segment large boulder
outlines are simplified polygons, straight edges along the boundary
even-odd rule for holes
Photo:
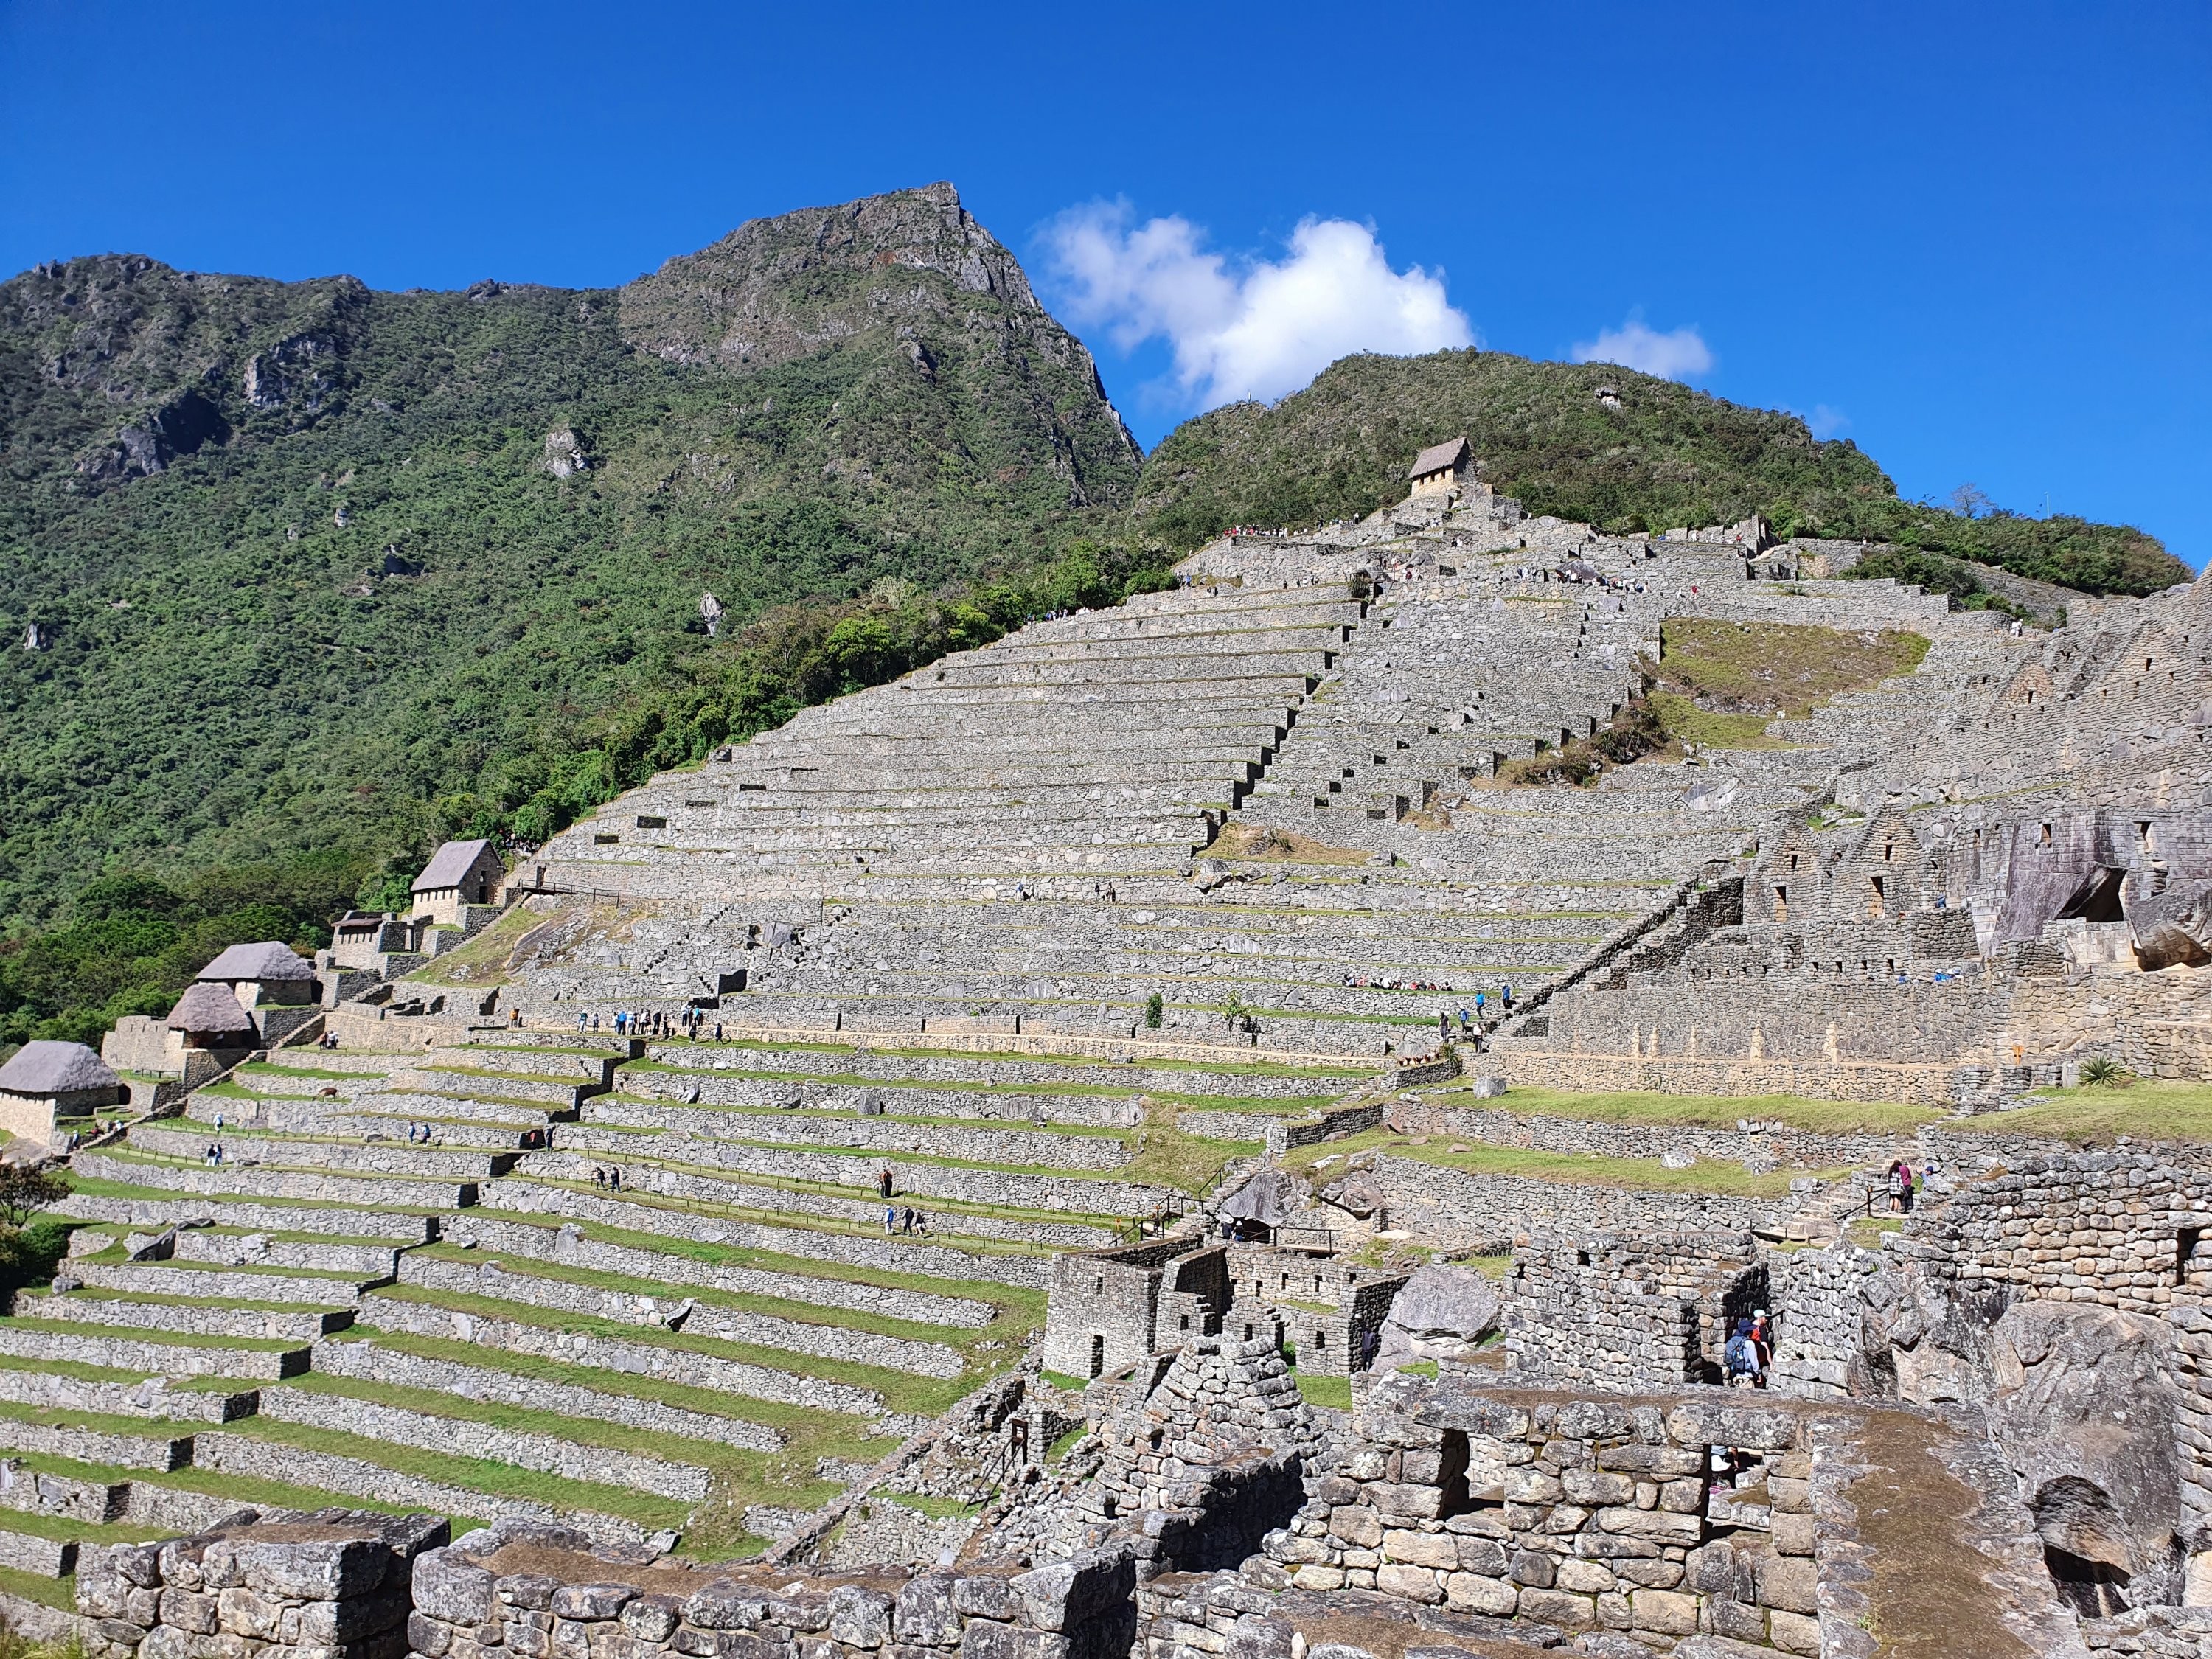
[[[2026,1301],[2013,1305],[1991,1331],[1990,1429],[2015,1470],[2061,1586],[2102,1584],[2105,1606],[2117,1597],[2136,1606],[2179,1599],[2180,1499],[2171,1331],[2161,1321],[2091,1304]]]
[[[1481,1339],[1498,1327],[1503,1299],[1494,1285],[1477,1270],[1448,1264],[1431,1264],[1419,1268],[1398,1293],[1381,1331],[1375,1365],[1378,1370],[1422,1359],[1460,1359],[1470,1357]]]

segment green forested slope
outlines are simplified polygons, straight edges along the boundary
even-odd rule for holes
[[[1756,512],[1768,515],[1781,533],[1882,540],[1996,564],[2027,575],[2094,592],[2150,592],[2193,574],[2143,532],[2063,517],[2038,520],[1999,513],[1970,517],[1899,500],[1891,479],[1850,441],[1817,441],[1796,416],[1734,405],[1686,386],[1607,364],[1570,365],[1469,350],[1404,358],[1366,355],[1343,359],[1273,408],[1244,403],[1214,410],[1177,428],[1147,459],[1133,520],[1175,547],[1192,547],[1234,523],[1304,527],[1342,516],[1360,516],[1402,496],[1405,465],[1420,447],[1462,434],[1473,441],[1485,481],[1528,508],[1626,532],[1734,522]],[[1613,390],[1619,407],[1600,400],[1600,388]]]
[[[939,187],[758,223],[618,293],[482,286],[466,294],[375,294],[347,278],[300,284],[183,275],[139,258],[88,258],[39,269],[0,287],[0,614],[17,646],[34,623],[45,648],[0,653],[0,916],[40,915],[78,878],[114,865],[167,868],[334,847],[404,852],[482,812],[538,804],[537,827],[611,787],[611,761],[632,772],[691,757],[763,706],[897,668],[899,656],[1018,621],[1026,587],[963,617],[923,598],[960,579],[1041,569],[1097,507],[1126,504],[1139,460],[1082,348],[1036,304],[1011,258]],[[749,643],[738,626],[767,607],[802,599],[809,608]],[[873,594],[838,652],[821,652],[839,604]],[[707,589],[731,612],[711,648],[696,607]],[[720,349],[738,329],[762,337],[741,355]],[[564,478],[548,465],[576,450],[587,464]]]

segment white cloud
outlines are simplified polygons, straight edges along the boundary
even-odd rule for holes
[[[1577,343],[1571,349],[1571,358],[1577,362],[1601,362],[1613,363],[1656,376],[1680,380],[1710,372],[1716,360],[1695,326],[1685,326],[1663,333],[1652,330],[1634,313],[1620,328],[1602,331],[1595,341]]]
[[[1466,314],[1448,304],[1443,276],[1416,266],[1394,272],[1370,228],[1341,220],[1304,219],[1291,234],[1287,258],[1232,266],[1221,254],[1204,251],[1204,232],[1180,216],[1159,217],[1133,227],[1128,204],[1101,204],[1069,210],[1044,232],[1050,267],[1068,314],[1080,326],[1102,327],[1124,352],[1154,337],[1166,339],[1173,353],[1175,381],[1183,398],[1204,408],[1243,398],[1272,399],[1298,388],[1339,356],[1363,350],[1409,355],[1477,343]]]
[[[1817,404],[1805,418],[1809,429],[1817,440],[1826,441],[1851,424],[1850,417],[1842,411],[1824,404]]]

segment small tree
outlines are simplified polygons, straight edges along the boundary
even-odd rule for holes
[[[1158,1030],[1163,1025],[1164,1006],[1161,994],[1155,992],[1149,995],[1145,1006],[1144,1020],[1147,1028]]]
[[[0,1163],[0,1213],[10,1225],[21,1226],[33,1212],[55,1202],[67,1194],[70,1189],[64,1180],[43,1170],[22,1164]]]

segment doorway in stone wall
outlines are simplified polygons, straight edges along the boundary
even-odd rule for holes
[[[1088,1376],[1094,1379],[1103,1375],[1105,1353],[1105,1340],[1103,1334],[1093,1334],[1091,1339],[1089,1369]]]

